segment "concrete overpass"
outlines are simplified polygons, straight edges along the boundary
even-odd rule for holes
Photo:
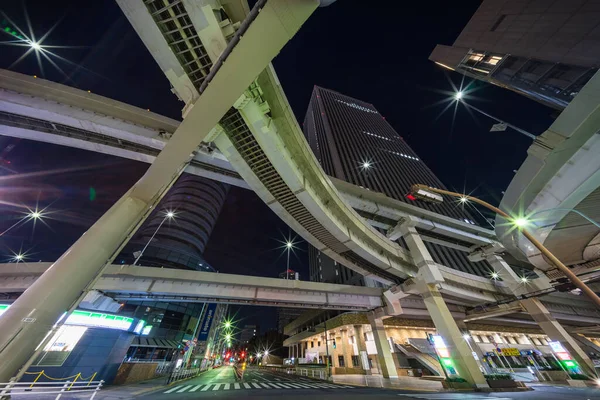
[[[509,185],[499,207],[517,216],[528,217],[532,222],[526,228],[566,265],[575,267],[580,273],[600,265],[600,175],[600,75],[598,72],[553,123],[528,149],[528,156]],[[504,246],[517,257],[526,260],[541,270],[547,271],[553,279],[562,276],[549,261],[520,234],[498,217],[495,229]]]
[[[181,122],[167,117],[92,93],[42,79],[6,70],[0,70],[0,135],[20,138],[44,142],[112,155],[151,164],[170,138]],[[186,168],[186,172],[246,188],[248,187],[224,156],[213,146],[208,143],[202,143],[194,152],[194,157]]]
[[[207,272],[192,271],[124,265],[112,265],[107,267],[102,276],[92,288],[116,300],[168,300],[180,302],[211,302],[235,304],[285,307],[369,311],[383,306],[382,293],[384,289],[301,281]],[[0,264],[0,293],[11,294],[20,294],[28,288],[50,267],[51,263],[16,263]]]

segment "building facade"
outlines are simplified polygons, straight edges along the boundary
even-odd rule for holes
[[[419,183],[443,189],[444,185],[377,110],[373,105],[330,90],[315,86],[304,121],[304,133],[316,157],[324,170],[328,175],[371,190],[383,193],[392,198],[471,224],[476,224],[467,211],[458,203],[450,201],[439,204],[420,202],[414,202],[407,196],[413,184]],[[376,281],[365,281],[364,277],[332,260],[312,247],[309,251],[310,279],[315,281],[369,286],[378,285]],[[468,260],[466,253],[429,242],[425,243],[437,263],[462,271],[481,276],[488,276],[492,268],[485,262],[472,262]]]
[[[283,344],[289,348],[289,358],[298,358],[300,362],[326,364],[328,355],[332,374],[350,374],[361,375],[380,374],[382,369],[378,355],[375,334],[365,314],[342,314],[332,318],[317,315],[314,321],[307,320],[302,324],[286,327],[285,333],[291,337]],[[472,351],[477,354],[477,363],[487,373],[517,373],[521,379],[542,380],[557,380],[567,378],[553,348],[554,343],[542,330],[534,326],[511,326],[477,322],[464,324],[462,332]],[[430,337],[439,334],[431,320],[391,317],[384,320],[385,338],[390,347],[393,360],[399,376],[445,376],[439,360],[440,354]],[[588,355],[600,365],[599,355],[596,349],[600,343],[600,337],[597,333],[573,336]],[[324,320],[327,320],[327,330],[320,330]]]
[[[239,342],[242,347],[247,345],[252,339],[253,338],[259,335],[259,329],[257,325],[246,325],[240,330]]]
[[[558,110],[564,109],[596,72],[600,66],[600,7],[597,1],[591,0],[576,1],[564,0],[543,1],[501,0],[484,0],[452,46],[438,44],[429,57],[434,62],[473,78],[489,82],[517,92]]]

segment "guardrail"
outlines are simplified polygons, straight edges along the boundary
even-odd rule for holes
[[[30,396],[35,399],[42,395],[49,396],[56,395],[55,400],[60,399],[63,394],[74,394],[89,393],[89,399],[93,400],[105,382],[101,380],[99,381],[81,381],[77,382],[73,381],[59,382],[16,382],[12,381],[7,383],[0,383],[0,398],[4,398],[4,396],[16,395],[23,396]]]
[[[322,379],[322,380],[326,379],[326,370],[322,369],[310,368],[296,368],[295,370],[295,374],[297,375],[315,378],[316,379]]]
[[[198,375],[201,370],[200,368],[195,368],[189,369],[179,368],[172,371],[167,381],[167,384],[177,381],[190,378],[195,376]]]

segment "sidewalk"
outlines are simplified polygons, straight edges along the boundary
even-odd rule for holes
[[[391,379],[384,378],[380,375],[333,375],[332,378],[334,383],[348,384],[358,386],[364,386],[382,388],[388,388],[409,390],[430,391],[442,391],[443,389],[441,382],[437,381],[423,380],[418,378],[402,376],[397,378]]]

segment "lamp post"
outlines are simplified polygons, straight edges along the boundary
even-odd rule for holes
[[[527,230],[524,228],[528,224],[528,220],[524,218],[513,218],[505,212],[498,208],[478,198],[463,194],[435,188],[420,184],[414,184],[411,189],[412,195],[417,198],[427,201],[438,203],[444,201],[440,195],[446,195],[459,198],[461,202],[472,201],[483,206],[499,215],[516,226],[528,240],[562,272],[566,275],[568,279],[600,308],[600,297],[575,274],[566,266]]]
[[[135,266],[143,255],[144,252],[147,248],[155,236],[166,220],[170,220],[174,218],[176,214],[172,211],[167,211],[164,217],[161,222],[148,241],[134,261],[132,265],[134,265]]]
[[[288,241],[287,243],[286,241],[287,260],[287,265],[285,273],[286,277],[286,279],[289,279],[289,267],[290,253],[293,247],[293,243],[290,241]]]
[[[464,105],[468,108],[479,113],[500,123],[511,128],[516,131],[533,140],[537,139],[535,138],[537,136],[518,127],[491,115],[480,109],[467,103],[464,99],[464,93],[461,91],[459,91],[454,94],[454,99],[459,103]]]

